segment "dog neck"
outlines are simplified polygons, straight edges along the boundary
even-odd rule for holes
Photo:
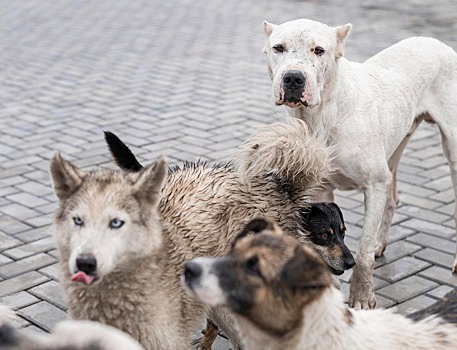
[[[266,330],[261,328],[253,322],[242,316],[237,316],[237,321],[244,344],[248,350],[275,350],[279,349],[302,350],[340,349],[342,345],[342,338],[348,328],[352,326],[352,314],[344,304],[342,294],[335,287],[330,287],[316,300],[305,306],[303,313],[302,319],[298,327],[279,337]]]

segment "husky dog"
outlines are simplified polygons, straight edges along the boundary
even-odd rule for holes
[[[396,178],[399,161],[410,137],[423,120],[437,124],[442,136],[443,151],[448,160],[454,191],[457,195],[457,54],[452,48],[435,39],[420,37],[406,39],[382,51],[363,63],[350,62],[343,56],[346,39],[352,27],[350,23],[335,28],[313,20],[301,19],[279,25],[263,22],[266,39],[264,50],[267,57],[268,70],[272,81],[272,98],[277,105],[285,105],[289,116],[304,120],[312,131],[326,137],[329,145],[335,147],[336,155],[332,164],[335,170],[328,179],[328,185],[317,199],[332,201],[334,188],[344,190],[359,189],[364,191],[365,215],[362,237],[357,254],[357,263],[351,277],[349,304],[356,308],[374,308],[376,303],[372,278],[375,256],[381,256],[388,241],[388,232],[398,200]],[[457,255],[451,270],[457,273]],[[457,221],[457,206],[453,217]]]
[[[14,329],[11,322],[16,316],[9,310],[0,304],[0,349],[5,350],[111,350],[115,349],[130,350],[142,350],[143,348],[134,340],[128,335],[113,327],[93,321],[76,321],[70,320],[61,322],[54,327],[50,335],[37,334],[33,336],[24,334],[19,330]]]
[[[277,124],[259,130],[249,139],[256,142],[256,148],[268,148],[274,156],[255,171],[249,166],[253,159],[238,157],[238,169],[246,169],[244,183],[235,169],[229,165],[210,167],[197,163],[167,170],[165,161],[161,158],[151,165],[136,171],[122,172],[104,169],[93,172],[84,172],[56,154],[51,161],[51,173],[55,190],[59,203],[54,222],[54,234],[59,252],[62,271],[62,282],[68,298],[69,312],[72,318],[94,320],[109,324],[121,329],[134,337],[147,349],[184,349],[190,346],[190,334],[206,312],[227,333],[234,349],[240,348],[229,318],[203,309],[202,305],[182,291],[180,275],[184,261],[207,255],[224,255],[229,251],[232,241],[244,223],[253,217],[268,216],[278,221],[284,229],[298,237],[302,242],[316,247],[327,262],[338,273],[353,266],[354,259],[342,240],[344,233],[343,221],[335,219],[331,231],[315,233],[322,236],[318,248],[303,224],[313,216],[308,199],[316,186],[320,185],[321,177],[328,174],[328,149],[309,133],[302,122],[296,121],[289,125]],[[253,147],[249,142],[239,147],[242,154],[248,155],[250,151],[242,147]]]
[[[279,227],[270,220],[259,219],[247,224],[236,240],[228,257],[215,257],[197,258],[185,264],[183,280],[190,293],[210,307],[225,307],[232,311],[239,328],[240,337],[247,350],[275,350],[279,349],[296,350],[375,350],[379,349],[400,350],[449,350],[457,348],[457,326],[436,315],[415,321],[389,310],[350,310],[344,303],[342,293],[332,286],[330,270],[318,254],[289,235],[284,235]],[[434,308],[444,314],[449,306],[455,311],[457,303],[457,295],[453,294],[451,298]]]

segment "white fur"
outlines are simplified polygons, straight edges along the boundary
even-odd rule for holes
[[[345,39],[352,26],[348,25],[334,28],[318,22],[303,19],[285,23],[278,26],[265,22],[265,32],[267,39],[264,49],[273,83],[273,99],[277,105],[285,103],[281,85],[282,76],[289,69],[302,71],[307,81],[302,99],[303,107],[289,103],[287,109],[289,116],[304,120],[313,133],[325,135],[327,144],[337,148],[336,156],[331,163],[335,172],[328,178],[329,185],[318,199],[323,200],[332,200],[335,187],[342,190],[362,189],[365,197],[365,219],[363,229],[364,233],[358,249],[356,264],[351,279],[349,304],[356,308],[373,308],[375,304],[372,277],[375,253],[381,255],[387,243],[388,231],[397,201],[396,176],[399,159],[410,136],[422,120],[435,122],[441,131],[444,152],[449,162],[454,190],[457,193],[457,55],[452,49],[441,42],[432,38],[416,37],[404,40],[384,50],[362,64],[351,62],[343,57]],[[317,44],[327,51],[319,58],[311,51]],[[285,45],[287,49],[284,53],[274,52],[273,47],[279,43]],[[457,272],[457,256],[452,269]]]
[[[248,320],[242,317],[236,317],[247,350],[274,350],[278,349],[297,350],[377,350],[381,349],[398,350],[449,350],[457,348],[457,328],[454,324],[445,323],[439,318],[432,317],[416,322],[409,319],[390,310],[352,310],[351,322],[347,322],[347,313],[341,292],[331,287],[318,299],[304,308],[302,326],[291,334],[281,338],[271,335],[255,326]]]

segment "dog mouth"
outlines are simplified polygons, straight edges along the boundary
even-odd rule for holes
[[[292,97],[289,98],[284,100],[283,103],[285,105],[291,108],[297,108],[301,106],[307,107],[309,106],[308,102],[298,98]]]
[[[346,271],[342,270],[338,270],[330,266],[329,266],[332,273],[333,274],[338,276],[343,274]]]
[[[77,282],[82,283],[87,285],[91,285],[95,281],[97,280],[97,276],[92,275],[84,273],[83,271],[79,271],[72,275],[72,276],[70,280],[72,282]]]

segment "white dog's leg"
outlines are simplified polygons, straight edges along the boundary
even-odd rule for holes
[[[377,241],[377,235],[380,228],[382,216],[378,213],[382,213],[387,199],[392,178],[390,171],[385,169],[384,177],[384,181],[379,182],[366,187],[364,191],[365,201],[365,218],[363,228],[363,235],[358,250],[356,261],[350,281],[349,306],[359,309],[375,308],[376,304],[373,285],[372,275],[374,267],[375,249]]]
[[[448,160],[454,192],[457,199],[457,130],[453,129],[446,129],[440,127],[442,137],[442,141],[443,149],[445,155]],[[454,262],[452,266],[452,272],[457,274],[457,248]],[[454,213],[453,215],[457,231],[457,203],[455,203]]]

